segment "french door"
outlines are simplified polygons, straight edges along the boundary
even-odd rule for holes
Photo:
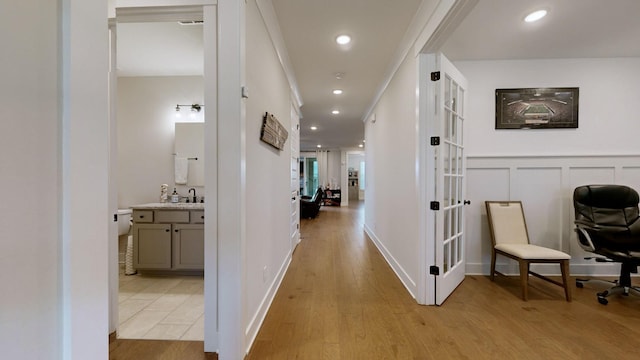
[[[431,253],[427,279],[427,294],[433,294],[433,299],[427,299],[427,303],[441,305],[464,279],[465,273],[465,246],[464,217],[465,205],[469,203],[465,198],[465,172],[466,160],[464,144],[464,128],[467,81],[443,54],[427,55],[427,67],[429,74],[427,89],[428,102],[434,110],[427,109],[426,125],[428,138],[426,180],[428,208],[426,212],[427,218],[426,251]]]
[[[300,184],[300,176],[299,141],[299,118],[295,109],[292,104],[291,111],[291,134],[290,139],[291,149],[291,165],[290,188],[291,192],[290,215],[290,230],[291,250],[293,250],[300,240],[299,227],[299,222],[300,216],[299,212]]]

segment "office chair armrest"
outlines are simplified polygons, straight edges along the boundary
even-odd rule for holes
[[[575,230],[578,236],[579,240],[578,242],[581,247],[585,250],[590,252],[594,252],[596,249],[586,228],[580,224],[576,224],[576,226]]]
[[[632,236],[640,236],[640,217],[639,219],[635,219],[637,220],[629,226],[629,231]]]

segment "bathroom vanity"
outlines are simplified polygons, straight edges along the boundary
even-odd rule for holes
[[[133,206],[133,263],[134,268],[139,271],[172,272],[202,272],[204,268],[204,203],[153,203]]]

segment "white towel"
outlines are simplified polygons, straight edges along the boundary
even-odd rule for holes
[[[188,158],[176,157],[175,160],[175,183],[178,184],[185,184],[187,183],[188,173]]]

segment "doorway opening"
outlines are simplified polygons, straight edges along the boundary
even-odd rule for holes
[[[127,12],[118,11],[113,31],[112,51],[115,53],[111,95],[114,100],[112,119],[116,128],[111,139],[112,172],[114,179],[111,191],[117,195],[117,208],[123,209],[135,208],[143,204],[162,204],[161,187],[166,183],[170,196],[174,189],[178,194],[179,202],[204,203],[204,162],[205,80],[203,74],[204,53],[203,10],[201,6],[197,11],[185,11],[190,15],[176,14],[175,18],[150,18],[132,20]],[[117,237],[117,261],[109,266],[117,268],[116,294],[109,295],[117,302],[111,320],[120,339],[204,340],[204,260],[199,270],[175,272],[176,255],[170,255],[170,271],[143,271],[134,267],[136,254],[132,245],[135,226],[130,226],[128,233]],[[179,237],[185,242],[194,242],[195,233],[200,241],[199,247],[204,247],[204,209],[202,224],[159,225],[185,232]],[[186,180],[177,179],[177,157],[184,157],[189,161]],[[176,236],[171,231],[168,244],[171,252],[176,250]],[[201,154],[192,153],[195,143]],[[188,149],[179,148],[180,144],[189,144]],[[183,135],[190,138],[180,140]]]
[[[359,151],[355,152],[347,152],[347,177],[346,198],[348,199],[348,203],[364,201],[365,197],[365,177],[366,175],[365,156],[364,152]]]

